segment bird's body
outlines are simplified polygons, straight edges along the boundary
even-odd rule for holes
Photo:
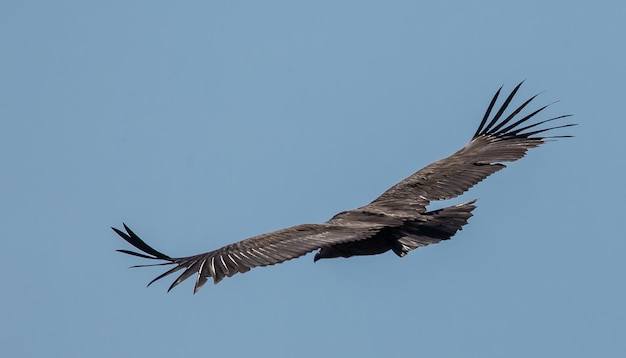
[[[508,115],[503,114],[521,85],[521,82],[505,100],[493,118],[488,119],[501,90],[496,93],[471,141],[453,155],[430,164],[389,189],[372,202],[360,208],[341,212],[323,224],[302,224],[249,238],[206,253],[188,257],[172,258],[157,251],[145,243],[124,224],[125,232],[112,228],[118,235],[144,253],[122,250],[117,251],[132,255],[165,262],[156,265],[176,265],[149,283],[183,269],[183,273],[171,284],[170,289],[196,274],[195,293],[211,276],[216,284],[223,278],[248,271],[252,268],[280,263],[318,250],[314,260],[329,258],[379,254],[391,250],[400,257],[417,248],[449,239],[464,226],[472,215],[475,200],[429,212],[425,207],[432,201],[454,198],[495,172],[506,167],[500,162],[510,162],[522,158],[528,150],[544,143],[546,139],[568,136],[536,136],[546,131],[574,125],[570,124],[535,130],[538,125],[568,116],[559,116],[531,124],[524,123],[548,106],[544,106],[519,119],[515,118],[536,96],[531,97]]]

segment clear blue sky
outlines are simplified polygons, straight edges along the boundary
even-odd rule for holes
[[[4,357],[174,357],[183,356],[334,357],[619,357],[626,351],[624,188],[626,144],[624,110],[626,3],[622,1],[530,1],[513,2],[319,1],[191,1],[179,3],[148,1],[3,1],[0,7],[0,240],[1,264],[0,346]],[[113,251],[129,247],[108,228],[125,222],[154,247],[172,256],[190,255],[285,226],[324,221],[339,211],[363,205],[417,169],[460,148],[469,140],[495,90],[502,84],[507,91],[526,78],[518,101],[541,91],[537,105],[559,100],[544,116],[572,113],[579,126],[559,132],[577,136],[542,146],[453,202],[479,197],[478,208],[468,226],[450,241],[418,250],[401,259],[392,254],[313,263],[312,255],[207,285],[195,296],[189,281],[166,295],[167,281],[144,288],[160,269],[126,269],[143,261]]]

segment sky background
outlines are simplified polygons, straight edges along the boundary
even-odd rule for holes
[[[622,357],[626,349],[624,201],[625,153],[626,1],[529,1],[384,1],[186,1],[177,3],[153,1],[2,1],[0,7],[0,233],[1,270],[0,349],[4,357],[178,357],[182,356],[337,357]],[[301,223],[323,222],[338,212],[366,204],[395,183],[429,163],[454,152],[471,138],[495,90],[503,84],[507,92],[524,79],[516,104],[541,91],[534,107],[560,100],[540,117],[572,113],[578,126],[557,132],[577,136],[544,145],[450,203],[479,198],[474,218],[453,240],[414,251],[401,260],[393,254],[312,262],[313,255],[229,278],[194,295],[190,281],[165,294],[171,279],[144,287],[161,269],[127,269],[145,261],[113,251],[131,248],[108,228],[126,223],[146,241],[172,257],[199,253],[261,233]]]

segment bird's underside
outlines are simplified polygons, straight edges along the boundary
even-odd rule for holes
[[[491,118],[491,113],[499,96],[501,88],[496,92],[478,128],[469,143],[452,155],[428,165],[390,188],[372,202],[360,208],[339,213],[323,224],[303,224],[260,235],[227,245],[216,250],[189,257],[172,258],[150,247],[124,224],[124,231],[112,228],[118,235],[143,253],[125,250],[117,250],[127,254],[160,261],[160,263],[136,266],[174,265],[174,267],[155,278],[149,284],[177,271],[184,270],[171,285],[168,291],[195,274],[194,294],[210,277],[216,283],[237,273],[244,273],[255,267],[272,265],[296,258],[318,249],[313,260],[360,255],[373,255],[391,251],[401,257],[417,248],[449,239],[464,226],[472,215],[475,200],[433,211],[427,211],[426,207],[431,201],[451,199],[460,195],[490,175],[504,168],[503,162],[511,162],[522,158],[530,148],[537,147],[551,138],[561,138],[570,136],[546,136],[541,134],[554,129],[568,127],[575,124],[566,124],[539,129],[541,124],[568,117],[564,115],[529,124],[528,121],[548,106],[543,106],[525,115],[519,114],[536,96],[531,97],[508,114],[505,112],[522,83],[519,83]]]

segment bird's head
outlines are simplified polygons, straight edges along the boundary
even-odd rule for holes
[[[336,251],[331,247],[323,247],[319,249],[319,251],[315,254],[314,258],[314,262],[316,262],[321,259],[329,258],[333,258],[340,257]]]
[[[321,249],[315,254],[314,258],[314,262],[316,262],[320,259],[323,258],[322,253],[322,249]]]

